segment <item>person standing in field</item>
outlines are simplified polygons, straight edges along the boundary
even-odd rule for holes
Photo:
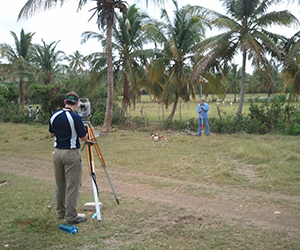
[[[199,104],[197,108],[198,118],[198,134],[201,135],[202,129],[202,119],[203,117],[203,122],[205,129],[206,135],[209,135],[210,133],[209,124],[208,113],[209,109],[209,105],[205,102],[204,98],[201,98],[201,103]]]
[[[38,121],[41,114],[41,111],[37,105],[36,110],[36,121]]]
[[[57,209],[58,219],[65,219],[68,224],[75,224],[87,221],[85,214],[77,214],[77,206],[82,179],[82,166],[79,137],[83,141],[87,141],[87,132],[80,116],[74,112],[79,103],[79,96],[73,91],[67,94],[64,101],[65,107],[62,109],[53,113],[50,119],[49,130],[49,134],[51,138],[55,137],[55,144],[54,142],[55,149],[53,153],[53,161],[55,173],[56,189]]]
[[[29,111],[29,121],[32,122],[33,122],[33,112],[34,112],[31,104],[29,107],[30,108]]]

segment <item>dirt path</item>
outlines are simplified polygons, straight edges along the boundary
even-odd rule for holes
[[[219,194],[211,198],[190,196],[180,193],[179,190],[171,190],[169,189],[159,190],[143,184],[129,183],[123,179],[126,173],[119,173],[109,170],[112,177],[114,186],[121,200],[132,197],[138,197],[142,199],[187,209],[195,214],[199,213],[199,217],[206,213],[210,214],[224,221],[232,221],[238,219],[243,219],[247,223],[253,223],[259,226],[295,231],[299,233],[300,225],[300,202],[298,197],[293,197],[280,195],[273,193],[267,194],[256,191],[239,189],[225,189],[214,185],[209,186],[196,183],[188,183],[183,181],[178,184],[183,185],[187,184],[191,185],[199,190],[204,189],[210,189]],[[8,157],[0,157],[0,171],[25,176],[29,176],[40,179],[54,180],[53,175],[52,161],[32,160]],[[285,203],[294,204],[287,209],[285,206],[276,205],[272,205],[272,203],[255,201],[254,197],[264,197],[266,200],[279,199]],[[84,173],[83,184],[83,191],[91,191],[91,184],[88,175]],[[99,184],[100,190],[112,191],[106,178]],[[162,177],[151,177],[160,181],[164,181]],[[126,174],[131,176],[138,177],[138,174]]]

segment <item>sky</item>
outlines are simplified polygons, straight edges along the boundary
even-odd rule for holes
[[[22,19],[17,21],[18,14],[28,0],[16,0],[8,1],[0,0],[0,43],[6,43],[14,46],[14,40],[10,32],[14,31],[19,38],[22,27],[26,33],[35,33],[31,42],[41,44],[43,39],[47,44],[54,42],[60,41],[56,48],[63,51],[68,55],[72,54],[77,50],[85,56],[93,52],[101,50],[100,44],[91,40],[84,44],[81,44],[81,34],[85,31],[90,31],[99,32],[96,22],[95,15],[92,20],[88,22],[93,12],[89,12],[95,5],[95,1],[90,1],[83,7],[81,11],[77,12],[78,1],[72,0],[66,1],[62,8],[59,6],[47,11],[41,11],[37,13],[29,19]],[[225,14],[225,12],[219,0],[178,0],[178,5],[181,6],[186,4],[195,5],[199,5],[216,11]],[[140,3],[145,1],[127,0],[128,5],[137,4],[138,7],[144,10],[152,17],[158,19],[160,14],[160,7],[154,5],[149,3],[148,8],[144,3]],[[274,8],[276,10],[288,9],[300,20],[300,15],[299,6],[295,4],[283,4]],[[279,31],[288,37],[296,33],[296,29],[290,28],[274,27],[272,31],[276,33]],[[173,4],[171,0],[166,0],[165,7],[171,14],[173,10]],[[240,64],[241,60],[238,55],[235,63]],[[206,36],[213,35],[209,31]]]

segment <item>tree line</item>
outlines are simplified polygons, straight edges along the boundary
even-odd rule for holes
[[[103,87],[107,88],[104,94],[106,98],[105,115],[101,133],[109,133],[114,111],[114,91],[118,94],[122,93],[122,106],[119,110],[120,114],[125,114],[129,106],[134,105],[141,91],[145,91],[166,107],[173,105],[168,120],[172,120],[176,111],[179,100],[187,101],[199,92],[199,85],[202,84],[203,94],[218,94],[224,98],[229,91],[235,94],[239,92],[239,106],[236,116],[242,114],[245,91],[263,91],[270,95],[279,91],[288,92],[292,97],[300,94],[299,67],[299,32],[288,38],[265,29],[275,24],[284,26],[299,25],[299,20],[287,10],[268,12],[268,8],[280,1],[248,0],[220,0],[227,12],[226,15],[198,6],[185,5],[179,9],[177,1],[173,0],[174,10],[172,19],[165,8],[161,8],[161,20],[154,20],[135,6],[127,6],[125,2],[114,0],[110,1],[98,0],[92,16],[96,15],[100,33],[86,31],[82,35],[82,44],[92,39],[98,40],[103,49],[86,56],[77,51],[72,55],[67,56],[63,51],[56,50],[57,42],[37,44],[30,43],[35,33],[26,33],[22,29],[19,38],[12,30],[11,33],[15,40],[14,47],[5,43],[0,45],[1,55],[10,63],[1,66],[1,86],[6,86],[6,83],[18,80],[19,94],[19,102],[23,107],[25,100],[24,90],[44,97],[42,101],[48,100],[44,107],[47,111],[52,112],[60,92],[68,86],[85,96],[103,94]],[[50,8],[60,1],[46,0],[44,7],[42,1],[28,0],[20,12],[19,17],[30,17],[37,9]],[[222,33],[208,38],[204,35],[207,29],[220,29]],[[254,72],[252,76],[247,76],[246,71],[247,58],[253,64]],[[231,62],[237,53],[242,53],[241,68]],[[79,9],[87,1],[79,1]],[[248,90],[245,87],[248,80]],[[65,60],[67,65],[61,63]],[[115,11],[120,10],[120,14]]]

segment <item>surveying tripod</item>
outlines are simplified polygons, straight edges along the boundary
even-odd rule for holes
[[[91,127],[89,122],[84,122],[84,124],[86,128],[88,135],[88,139],[86,143],[85,144],[87,156],[88,165],[89,171],[92,181],[93,190],[95,205],[98,223],[99,227],[103,226],[102,225],[101,219],[101,215],[99,203],[99,196],[98,187],[96,181],[94,160],[93,151],[92,147],[94,146],[98,157],[100,161],[101,165],[104,169],[109,182],[117,202],[117,204],[120,204],[119,199],[115,190],[109,174],[102,154],[99,146],[95,136],[94,129]]]

